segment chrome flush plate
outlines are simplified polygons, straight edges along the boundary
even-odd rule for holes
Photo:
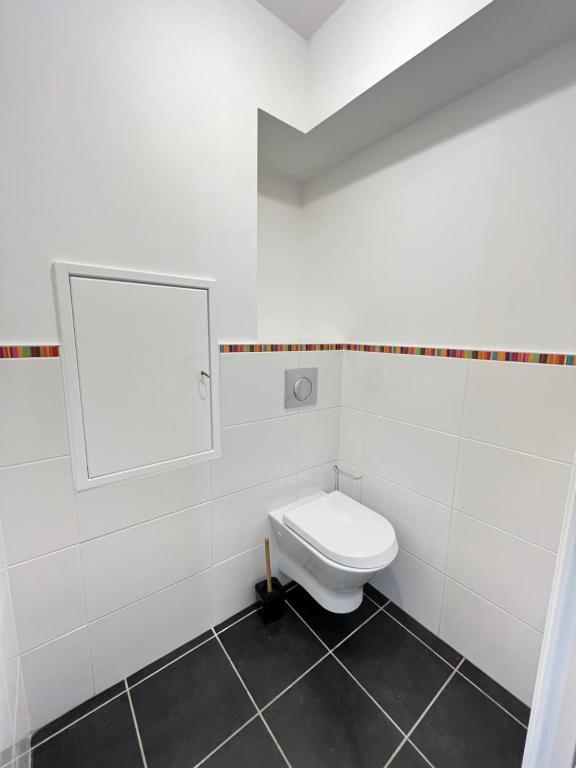
[[[285,407],[290,408],[315,404],[317,401],[318,368],[310,368],[288,369],[285,372]]]

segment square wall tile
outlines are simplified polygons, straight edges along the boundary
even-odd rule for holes
[[[442,639],[461,653],[474,664],[530,707],[539,659],[542,635],[482,598],[447,578],[445,600],[440,635]]]
[[[469,515],[547,548],[557,550],[565,510],[570,472],[569,465],[486,444],[462,439],[455,496],[455,507]]]
[[[0,422],[2,426],[2,438],[0,442],[0,466],[16,464],[65,455],[68,451],[60,362],[58,358],[0,360]]]
[[[265,578],[264,546],[261,545],[253,549],[215,566],[213,570],[213,612],[214,626],[258,600],[254,585]],[[272,550],[272,567],[273,575],[277,573],[275,554]]]
[[[0,662],[9,660],[18,655],[18,641],[16,631],[16,624],[13,609],[8,570],[5,569],[0,572]]]
[[[73,547],[10,568],[9,573],[20,652],[24,652],[49,641],[86,623],[79,548]]]
[[[455,477],[458,449],[458,438],[428,429],[424,429],[373,415],[366,414],[366,431],[364,468],[370,472],[447,505],[451,505]]]
[[[463,436],[561,461],[572,462],[576,445],[576,368],[533,364],[496,363],[481,361],[470,361],[469,377],[465,407]]]
[[[324,410],[302,413],[299,417],[298,456],[298,469],[302,470],[338,459],[339,445],[340,415],[340,408],[332,408]]]
[[[221,378],[221,411],[222,425],[227,426],[265,419],[279,417],[290,413],[284,406],[284,370],[299,367],[299,352],[272,352],[270,353],[224,353],[220,354]]]
[[[363,463],[365,419],[365,412],[342,407],[340,410],[340,426],[339,459],[355,466],[361,467]]]
[[[362,483],[362,503],[376,511],[389,521],[394,527],[400,547],[438,570],[445,571],[450,525],[450,508],[439,503],[370,474],[365,473]]]
[[[235,556],[262,543],[264,537],[270,535],[269,512],[292,502],[297,499],[297,476],[293,475],[218,499],[213,502],[214,563],[218,563]]]
[[[88,617],[91,621],[184,579],[211,566],[212,562],[211,519],[211,505],[208,503],[81,544],[85,582]]]
[[[93,656],[96,694],[199,635],[212,625],[211,608],[211,571],[205,571],[90,624],[89,628]]]
[[[209,501],[210,497],[210,462],[200,462],[184,468],[161,472],[98,487],[76,494],[76,504],[78,512],[80,535],[83,541],[141,523]]]
[[[222,458],[211,461],[213,490],[213,498],[215,498],[284,476],[295,473],[297,464],[298,428],[298,415],[224,428],[222,432]]]
[[[556,558],[554,553],[461,514],[455,511],[452,524],[448,570],[448,574],[456,581],[540,631],[544,628]]]
[[[318,367],[318,395],[316,404],[309,406],[301,406],[301,412],[326,408],[339,407],[341,400],[342,368],[342,361],[343,351],[300,351],[299,367]]]
[[[83,627],[50,643],[25,654],[21,659],[24,684],[27,696],[31,727],[34,731],[93,696],[94,692],[88,633],[87,628]]]
[[[10,565],[77,544],[78,530],[69,459],[64,458],[38,462],[0,469],[0,506],[7,559]]]
[[[13,757],[12,752],[14,744],[14,732],[16,715],[19,660],[15,658],[0,664],[0,765],[3,765]]]
[[[445,576],[406,552],[400,549],[394,562],[371,580],[372,584],[393,602],[435,634],[439,631]]]
[[[461,422],[467,371],[467,361],[456,359],[412,356],[408,355],[375,354],[375,361],[371,368],[368,385],[367,411],[380,415],[459,435]]]
[[[344,406],[360,410],[366,410],[369,377],[375,358],[378,354],[374,353],[343,351],[342,374],[341,403]]]
[[[326,464],[299,472],[297,476],[297,492],[298,498],[303,498],[320,492],[324,492],[328,493],[335,490],[335,483],[334,462],[330,462]]]

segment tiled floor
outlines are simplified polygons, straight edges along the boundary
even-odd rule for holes
[[[360,609],[341,617],[323,610],[299,586],[289,590],[287,612],[281,621],[264,626],[256,609],[248,610],[136,674],[39,731],[33,739],[33,768],[193,768],[200,765],[210,768],[485,768],[520,768],[529,712],[527,707],[370,587]]]

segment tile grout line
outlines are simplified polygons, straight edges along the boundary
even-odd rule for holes
[[[247,613],[233,622],[218,630],[214,627],[214,632],[219,635],[225,632],[235,626],[242,621],[260,610],[260,608],[258,607]]]
[[[520,725],[527,731],[528,726],[524,723],[501,704],[497,701],[485,691],[476,683],[469,679],[463,672],[458,669],[458,674],[471,685],[475,688],[480,692],[493,703],[497,706]],[[467,660],[463,658],[463,661]]]
[[[210,752],[202,758],[199,762],[195,764],[193,768],[198,768],[202,765],[237,735],[242,732],[245,728],[253,722],[260,716],[257,712],[246,721],[246,722],[234,731],[223,741]]]
[[[129,689],[134,689],[139,685],[162,671],[204,645],[214,639],[213,635],[200,642],[196,645],[160,667],[144,677],[128,685]]]
[[[413,631],[404,625],[401,621],[385,610],[386,606],[382,606],[381,611],[388,617],[394,621],[400,626],[407,632],[416,639],[425,647],[430,651],[435,654],[438,658],[446,664],[452,669],[455,669],[455,665],[449,662],[423,640]],[[464,657],[460,654],[462,661]],[[392,601],[388,601],[390,602],[385,605],[387,605]]]
[[[133,704],[129,686],[128,685],[126,677],[124,680],[125,688],[131,712],[136,733],[141,755],[142,758],[143,768],[148,768],[148,764],[146,758],[139,728],[134,707]]]

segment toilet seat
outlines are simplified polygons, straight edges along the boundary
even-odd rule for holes
[[[304,503],[291,504],[282,511],[284,524],[325,556],[337,563],[346,566],[360,569],[383,568],[393,560],[397,552],[396,536],[392,525],[380,515],[340,492],[336,491],[328,494],[324,493],[316,495]]]

